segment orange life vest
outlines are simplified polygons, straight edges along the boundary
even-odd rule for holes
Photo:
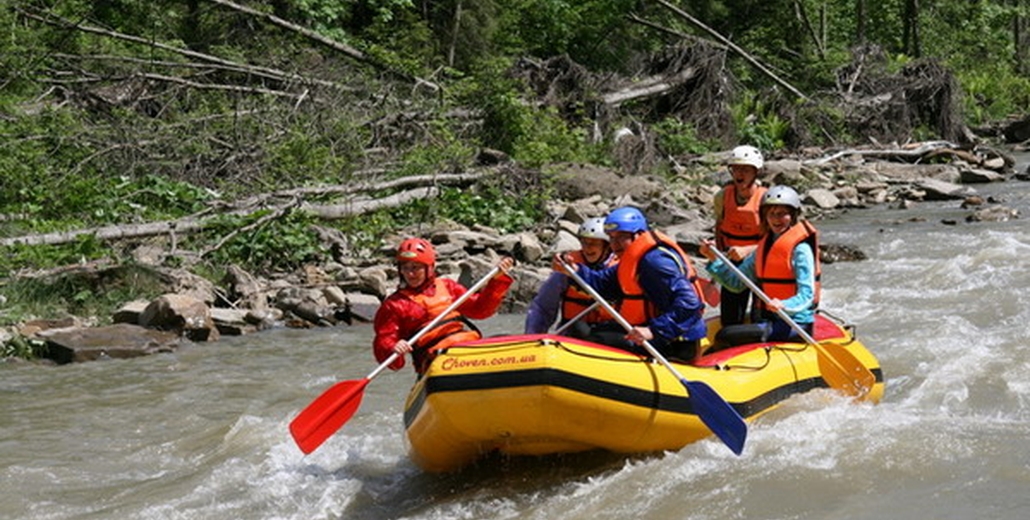
[[[432,353],[462,341],[469,341],[481,338],[481,334],[475,330],[466,330],[467,322],[459,312],[453,310],[432,329],[423,334],[413,346],[412,356],[415,363],[416,371],[420,374],[424,372],[432,358]],[[450,292],[446,283],[437,277],[434,281],[435,290],[432,296],[420,292],[406,295],[408,298],[426,310],[425,325],[434,319],[455,301]]]
[[[719,237],[719,248],[723,250],[735,246],[743,246],[756,244],[761,239],[761,221],[759,213],[761,198],[768,189],[760,186],[755,186],[752,191],[752,195],[744,205],[737,205],[736,188],[732,183],[724,187],[723,194],[722,216],[717,229]]]
[[[638,264],[645,254],[655,248],[662,248],[670,254],[680,267],[681,271],[691,283],[700,300],[703,294],[696,272],[687,255],[674,240],[660,232],[649,230],[640,235],[622,252],[617,270],[618,280],[624,296],[619,308],[620,313],[631,325],[643,325],[656,316],[656,310],[653,304],[645,298],[637,276]]]
[[[818,239],[818,231],[807,221],[800,221],[770,243],[771,236],[760,242],[755,254],[755,271],[758,284],[764,293],[771,298],[784,300],[797,295],[797,283],[792,267],[792,257],[795,247],[802,242],[808,243],[813,251],[815,267],[815,282],[813,308],[817,306],[821,297],[821,262],[819,258]],[[756,302],[764,308],[764,302]]]
[[[570,320],[579,315],[582,311],[594,304],[594,299],[574,282],[570,282],[565,292],[562,296],[562,320]],[[606,311],[599,307],[582,317],[581,321],[592,324],[606,322],[614,319]],[[569,259],[576,264],[585,264],[586,260],[581,251],[576,251],[569,254]],[[605,265],[608,266],[615,265],[618,261],[616,255],[610,255]]]

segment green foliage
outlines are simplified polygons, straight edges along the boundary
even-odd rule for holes
[[[959,74],[959,80],[965,92],[964,107],[972,123],[979,124],[1000,120],[1015,114],[1025,113],[1030,105],[1030,78],[1016,75],[1009,67],[1002,63],[995,62],[993,66],[966,71]]]
[[[84,235],[69,244],[32,246],[16,245],[5,248],[5,254],[0,256],[0,277],[8,277],[21,268],[44,269],[67,265],[73,265],[111,256],[115,253],[110,246],[95,239],[94,235]]]
[[[224,216],[204,234],[208,237],[226,237],[235,232],[224,244],[209,255],[210,260],[218,265],[227,265],[233,263],[250,266],[264,271],[281,272],[291,271],[307,263],[325,260],[327,252],[322,250],[317,235],[310,230],[313,221],[311,217],[300,212],[292,212],[284,216],[260,223],[261,217],[268,217],[267,212],[257,212],[246,217]]]
[[[396,173],[397,177],[443,173],[455,173],[464,171],[472,162],[475,151],[469,144],[458,140],[444,132],[435,134],[443,141],[437,144],[415,147],[404,154],[402,164]]]
[[[476,74],[458,83],[454,93],[456,101],[478,109],[483,114],[483,129],[479,139],[482,145],[507,152],[515,159],[531,167],[536,167],[553,162],[586,160],[597,155],[598,151],[587,144],[586,133],[583,129],[571,127],[552,107],[536,107],[525,101],[519,84],[504,74],[508,64],[502,60],[483,64]]]
[[[716,148],[718,144],[698,138],[694,125],[682,121],[674,117],[667,117],[656,124],[651,128],[657,134],[657,146],[666,154],[676,156],[690,154],[703,154]]]
[[[125,302],[137,299],[151,299],[162,294],[165,288],[159,275],[145,267],[132,264],[128,264],[111,270],[71,270],[61,275],[42,278],[15,278],[4,286],[4,294],[9,300],[1,320],[6,323],[13,323],[40,316],[59,316],[69,314],[83,316],[110,316],[112,311]]]
[[[407,210],[413,215],[432,215],[433,220],[449,220],[468,226],[485,226],[493,228],[503,233],[507,233],[525,229],[535,224],[542,215],[542,194],[526,193],[520,194],[504,192],[499,186],[487,186],[476,190],[466,190],[451,188],[442,189],[439,198],[416,202]]]
[[[740,142],[750,144],[762,150],[775,150],[783,147],[790,128],[790,123],[775,112],[774,108],[760,99],[758,95],[748,96],[731,107]]]
[[[0,346],[0,358],[18,358],[28,360],[38,359],[46,355],[48,349],[46,341],[37,339],[30,339],[20,335],[16,335],[8,341]]]
[[[641,8],[641,3],[636,0],[587,0],[572,2],[565,0],[515,0],[505,3],[500,15],[501,29],[497,32],[501,49],[508,54],[520,55],[527,54],[544,58],[567,53],[574,61],[595,69],[621,70],[626,68],[628,58],[636,51],[650,47],[655,43],[626,17]]]
[[[339,121],[335,124],[322,126],[307,120],[297,122],[283,133],[279,138],[268,143],[265,160],[268,181],[274,184],[276,179],[288,178],[294,184],[305,184],[311,182],[324,182],[335,183],[343,174],[351,169],[351,164],[360,157],[362,143],[367,137],[367,132],[354,128],[347,122]]]

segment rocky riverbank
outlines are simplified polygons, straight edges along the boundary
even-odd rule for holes
[[[393,247],[408,234],[428,237],[438,249],[438,273],[471,284],[503,255],[512,255],[519,261],[513,272],[516,279],[502,312],[521,312],[549,273],[549,257],[554,252],[579,248],[575,233],[581,221],[626,204],[643,208],[653,225],[665,231],[694,255],[701,240],[712,235],[711,199],[725,178],[719,153],[683,163],[671,179],[624,175],[594,166],[567,164],[554,170],[557,198],[548,204],[549,225],[507,235],[488,228],[468,228],[445,222],[421,229],[399,230],[395,236],[383,237],[382,248],[370,257],[338,256],[336,262],[306,266],[297,272],[264,277],[230,265],[225,278],[215,283],[182,269],[162,267],[162,251],[142,247],[134,251],[134,266],[98,264],[66,268],[53,276],[148,276],[161,280],[168,293],[152,301],[128,302],[112,315],[113,326],[91,326],[97,319],[36,320],[0,331],[0,342],[43,343],[47,358],[62,363],[175,351],[185,342],[212,342],[224,334],[245,334],[273,327],[357,326],[370,321],[380,301],[395,289],[398,277],[392,258]],[[1030,172],[1014,172],[1012,160],[1004,153],[989,149],[964,150],[943,141],[891,149],[875,148],[844,150],[830,154],[778,158],[766,162],[765,183],[794,185],[803,195],[808,219],[832,218],[842,211],[886,204],[907,208],[925,201],[953,200],[968,211],[967,221],[1018,219],[1018,212],[977,195],[975,184],[1028,179]],[[826,262],[864,259],[864,254],[845,244],[824,244],[821,253]],[[326,248],[342,247],[326,234]]]

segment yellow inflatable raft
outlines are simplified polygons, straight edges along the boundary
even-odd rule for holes
[[[404,420],[414,462],[428,472],[444,472],[457,470],[494,451],[509,455],[542,455],[599,449],[627,453],[675,450],[712,434],[693,411],[684,385],[661,364],[624,351],[576,339],[552,335],[521,335],[493,337],[456,345],[439,354],[409,393],[405,408]],[[762,343],[734,347],[707,355],[692,364],[675,364],[685,380],[705,382],[748,421],[770,411],[790,396],[826,386],[820,374],[815,347],[803,343]],[[884,391],[883,376],[878,362],[849,329],[820,315],[813,336],[817,341],[841,344],[875,375],[876,383],[864,399],[878,402]]]

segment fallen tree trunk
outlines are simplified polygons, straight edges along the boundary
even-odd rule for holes
[[[116,225],[23,236],[0,239],[0,247],[67,244],[91,235],[99,241],[108,241],[170,234],[174,241],[175,236],[199,232],[209,227],[221,216],[246,216],[259,211],[270,211],[279,217],[292,206],[299,206],[303,210],[319,218],[330,220],[355,216],[381,209],[396,207],[420,198],[432,197],[438,194],[440,186],[468,184],[485,176],[492,175],[493,171],[480,172],[446,175],[430,175],[406,177],[384,182],[358,186],[342,185],[300,188],[255,196],[230,205],[221,204],[227,211],[214,211],[210,208],[194,215],[180,219],[138,224]],[[425,186],[379,198],[359,200],[342,204],[321,205],[302,202],[304,196],[317,197],[338,194],[368,193],[418,185]],[[267,204],[268,200],[288,198],[287,203]]]
[[[602,100],[606,105],[616,106],[624,102],[667,92],[697,76],[697,70],[691,66],[672,76],[657,76],[645,79],[629,87],[602,95]]]
[[[840,158],[854,155],[861,156],[868,156],[884,158],[903,158],[907,159],[920,158],[929,153],[943,149],[956,149],[960,147],[953,143],[945,141],[929,141],[921,144],[913,148],[903,149],[851,149],[843,150],[810,162],[818,165],[825,164]]]
[[[322,219],[331,220],[350,217],[385,208],[397,207],[412,201],[436,196],[439,192],[438,187],[425,187],[406,191],[378,199],[356,201],[344,204],[328,205],[302,205],[301,209]]]
[[[267,67],[239,63],[204,53],[176,47],[136,36],[121,33],[81,23],[74,23],[51,12],[45,12],[45,16],[19,9],[19,13],[31,19],[55,26],[95,34],[159,49],[207,62],[221,65],[253,75],[286,82],[297,82],[302,84],[326,86],[339,89],[352,90],[352,88],[343,86],[334,82],[311,78]]]

